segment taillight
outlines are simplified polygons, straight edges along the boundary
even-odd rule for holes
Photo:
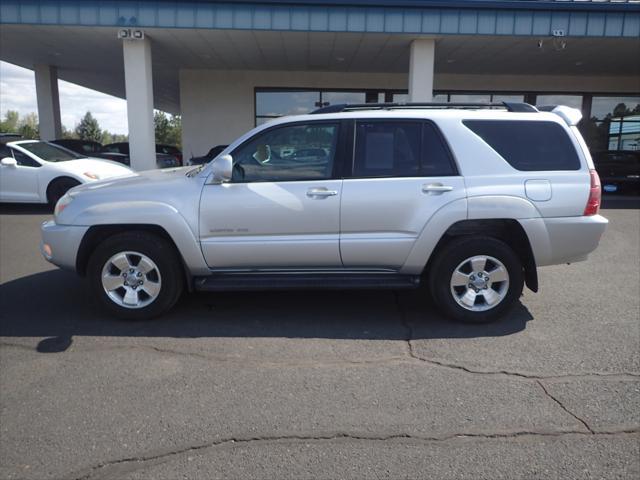
[[[601,202],[601,186],[599,177],[596,170],[590,169],[590,189],[589,196],[584,212],[583,216],[590,216],[598,214]]]

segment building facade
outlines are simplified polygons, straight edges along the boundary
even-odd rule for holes
[[[132,162],[139,169],[154,167],[153,108],[182,114],[184,157],[204,155],[213,145],[226,144],[249,129],[277,116],[308,112],[316,108],[335,103],[407,101],[470,102],[524,101],[538,105],[563,103],[583,110],[582,131],[592,149],[640,149],[640,3],[633,1],[543,0],[498,1],[494,0],[400,0],[396,1],[362,0],[179,1],[3,0],[0,4],[0,59],[35,70],[41,133],[46,140],[60,135],[60,116],[56,82],[58,78],[127,99]]]

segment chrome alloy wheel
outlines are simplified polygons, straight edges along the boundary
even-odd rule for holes
[[[105,264],[102,270],[101,279],[103,289],[112,301],[118,305],[126,308],[135,309],[142,308],[152,303],[159,295],[161,288],[161,276],[158,268],[152,260],[142,253],[131,251],[125,251],[113,255]]]
[[[458,304],[469,311],[487,311],[497,306],[505,297],[509,289],[509,274],[503,263],[493,257],[484,255],[479,255],[468,258],[459,264],[453,273],[450,282],[451,293]]]

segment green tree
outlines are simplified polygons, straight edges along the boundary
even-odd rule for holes
[[[19,116],[19,112],[12,110],[8,110],[5,114],[5,118],[0,124],[0,131],[4,133],[18,133]]]
[[[36,114],[32,112],[21,119],[18,123],[18,133],[22,135],[26,139],[38,139],[39,137],[38,118]]]
[[[100,128],[97,120],[93,117],[89,111],[88,111],[75,128],[75,132],[78,138],[84,140],[90,140],[100,142],[102,139],[102,132]]]
[[[181,143],[182,128],[181,123],[181,117],[178,115],[168,115],[160,111],[156,111],[154,114],[155,137],[156,143],[163,144],[174,145],[180,147]]]

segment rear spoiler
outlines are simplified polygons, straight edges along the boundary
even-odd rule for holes
[[[553,113],[559,116],[564,120],[567,125],[571,126],[575,126],[579,123],[582,118],[582,113],[579,109],[573,108],[563,105],[550,105],[548,106],[537,106],[536,108],[540,111],[545,111]]]

